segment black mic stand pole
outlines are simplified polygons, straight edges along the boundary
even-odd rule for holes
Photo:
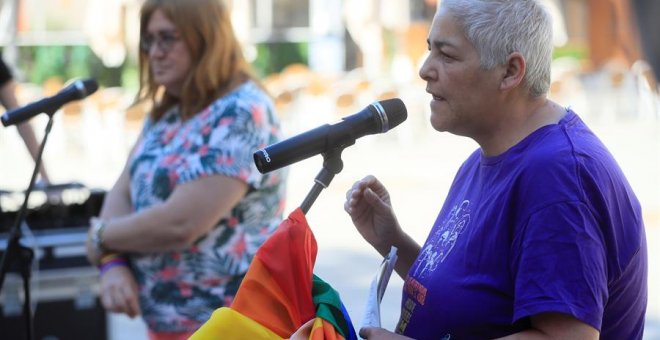
[[[28,340],[33,340],[33,330],[31,305],[30,296],[30,284],[31,267],[34,256],[34,251],[30,248],[25,246],[20,243],[21,233],[20,227],[23,223],[27,213],[27,208],[29,197],[34,187],[36,179],[41,163],[42,156],[47,139],[52,127],[53,121],[53,115],[56,110],[52,112],[47,112],[49,119],[45,130],[45,134],[40,147],[28,188],[25,193],[23,203],[18,213],[9,235],[6,248],[0,263],[0,292],[2,289],[6,273],[8,272],[10,263],[17,261],[18,269],[22,277],[24,293],[23,314],[25,321],[25,329]]]
[[[324,161],[322,169],[315,178],[315,183],[311,190],[306,197],[301,206],[301,210],[306,214],[322,190],[328,187],[330,183],[336,174],[340,173],[343,168],[343,163],[341,159],[341,153],[344,148],[335,148],[323,154]]]

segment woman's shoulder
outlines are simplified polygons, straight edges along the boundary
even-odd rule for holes
[[[248,81],[233,89],[232,91],[223,96],[219,97],[197,115],[194,119],[198,124],[213,126],[242,126],[246,128],[253,126],[264,128],[278,124],[278,120],[275,111],[273,102],[266,92],[260,88],[258,84],[252,81]]]
[[[250,111],[253,107],[258,106],[273,109],[273,104],[271,98],[258,84],[251,80],[248,80],[235,88],[231,91],[213,101],[209,107],[213,111]]]
[[[237,103],[249,102],[270,102],[270,97],[263,88],[258,85],[254,80],[248,80],[243,83],[239,85],[231,91],[224,96],[217,100],[224,100],[233,101]]]

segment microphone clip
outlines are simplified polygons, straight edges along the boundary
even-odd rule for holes
[[[322,169],[317,175],[314,181],[314,185],[304,200],[300,207],[303,213],[307,213],[322,190],[328,187],[334,176],[342,171],[343,167],[343,162],[341,158],[341,154],[345,147],[338,147],[327,151],[327,152],[322,153],[324,160]]]

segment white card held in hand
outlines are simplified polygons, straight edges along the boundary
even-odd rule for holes
[[[384,295],[386,288],[397,260],[397,247],[392,246],[388,255],[383,260],[376,275],[372,281],[365,309],[365,313],[360,327],[381,327],[380,308],[380,304]]]

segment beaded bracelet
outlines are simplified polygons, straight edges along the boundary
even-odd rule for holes
[[[120,254],[116,253],[106,253],[101,257],[99,262],[99,266],[107,262],[117,258],[122,258],[122,256]]]

